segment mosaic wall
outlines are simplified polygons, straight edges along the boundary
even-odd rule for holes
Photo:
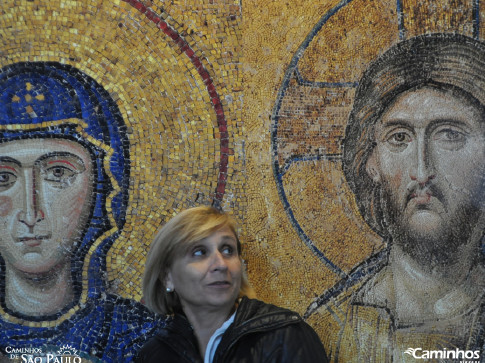
[[[393,124],[418,117],[449,121],[455,117],[449,108],[452,101],[437,103],[448,107],[449,115],[443,115],[445,107],[434,110],[440,117],[425,112],[436,100],[434,92],[452,92],[439,81],[465,91],[467,100],[453,108],[463,118],[472,95],[481,102],[483,58],[472,56],[474,50],[459,51],[455,44],[469,44],[477,50],[483,46],[467,39],[456,40],[449,55],[437,51],[423,61],[424,66],[408,69],[383,54],[393,45],[421,34],[435,32],[464,34],[472,39],[484,39],[482,1],[372,1],[349,1],[266,2],[263,8],[256,1],[243,4],[244,29],[243,34],[245,94],[244,120],[247,132],[247,197],[253,211],[247,217],[249,251],[250,271],[261,297],[299,311],[318,332],[333,362],[413,362],[430,350],[445,352],[461,350],[460,357],[475,358],[483,346],[483,269],[480,239],[483,229],[482,217],[463,215],[481,205],[483,149],[464,152],[463,145],[471,146],[483,133],[477,123],[466,132],[455,125],[438,128],[441,132],[425,138],[434,142],[422,164],[436,169],[426,181],[409,180],[402,186],[416,156],[399,159],[397,153],[419,136],[408,123],[387,136],[376,139],[372,126],[366,135],[358,122],[372,118],[388,107],[406,79],[418,89],[432,69],[431,57],[451,61],[439,65],[444,70],[452,69],[450,74],[437,76],[436,89],[422,96],[429,102],[411,104],[411,98],[403,100]],[[400,193],[408,193],[418,209],[425,210],[433,197],[451,208],[438,214],[448,217],[437,229],[424,211],[416,221],[406,215],[407,210],[388,209]],[[362,74],[376,58],[381,66],[397,67],[396,73],[380,73],[381,80],[361,82]],[[369,157],[374,146],[379,152],[368,165],[362,155]],[[384,93],[388,103],[371,102],[380,92]],[[465,158],[458,161],[450,150],[460,150]],[[354,126],[349,127],[349,117],[355,105]],[[384,156],[385,145],[399,148]],[[380,218],[369,218],[378,208],[382,208]],[[468,74],[467,63],[470,59],[476,70]],[[356,175],[365,175],[367,183],[356,182]],[[442,147],[455,136],[455,144]],[[356,98],[356,90],[360,83],[363,87]]]
[[[2,114],[0,124],[0,180],[1,270],[0,339],[3,354],[7,356],[30,349],[40,350],[44,353],[78,355],[87,361],[119,362],[131,360],[134,353],[160,322],[143,306],[140,285],[146,253],[154,233],[162,223],[184,208],[201,204],[215,204],[233,212],[240,219],[240,211],[246,207],[243,185],[243,150],[241,116],[240,31],[241,7],[230,2],[192,4],[130,1],[11,1],[1,3],[0,85]]]
[[[458,33],[470,37],[453,39],[454,44],[480,49],[476,39],[484,39],[482,2],[478,0],[362,0],[236,1],[226,0],[146,1],[130,0],[48,1],[9,1],[0,4],[0,286],[0,346],[7,361],[18,353],[80,357],[87,362],[130,362],[136,350],[161,322],[143,306],[140,284],[147,250],[155,231],[174,214],[190,206],[215,204],[232,213],[240,225],[249,277],[260,299],[299,311],[319,334],[333,362],[387,362],[416,361],[410,348],[472,351],[483,347],[483,270],[479,243],[482,229],[482,216],[458,213],[481,198],[484,155],[477,149],[466,149],[460,158],[443,165],[446,183],[419,196],[427,200],[438,195],[458,206],[448,221],[454,236],[471,242],[452,246],[438,245],[398,250],[399,225],[392,224],[394,210],[371,219],[375,201],[391,203],[373,188],[384,180],[390,183],[407,170],[407,158],[397,162],[392,155],[352,152],[365,144],[361,129],[348,126],[355,99],[372,98],[361,77],[375,58],[399,68],[383,54],[394,45],[427,32]],[[469,122],[477,116],[481,98],[480,58],[468,73],[455,77],[455,69],[465,69],[471,51],[455,48],[441,58],[450,60],[452,90],[433,83],[433,89],[420,89],[418,98],[391,99],[382,106],[405,112],[423,108],[419,101],[426,98],[470,116],[458,126],[447,115],[441,132],[423,138],[446,146],[443,160],[451,160],[450,152],[484,142]],[[378,151],[381,139],[401,151],[418,134],[407,124],[405,130],[369,142]],[[416,290],[419,265],[405,265],[410,260],[436,266],[437,281],[428,279],[424,291]],[[362,154],[368,155],[360,171],[368,177],[359,185],[350,166]],[[406,267],[416,273],[413,279],[394,279],[393,272]],[[388,178],[386,165],[395,171],[394,178]],[[378,106],[370,100],[363,112]],[[441,177],[437,171],[425,184]],[[422,76],[431,65],[417,72]]]

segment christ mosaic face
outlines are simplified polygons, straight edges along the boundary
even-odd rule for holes
[[[384,114],[377,126],[375,138],[377,144],[367,164],[367,170],[375,182],[383,185],[389,221],[395,241],[406,240],[421,241],[422,246],[406,246],[410,253],[417,247],[416,253],[438,255],[444,249],[450,253],[456,252],[457,246],[441,245],[450,240],[467,242],[471,224],[475,224],[480,213],[483,196],[483,173],[485,169],[485,149],[484,130],[481,111],[466,100],[450,93],[431,88],[423,88],[400,95]],[[451,234],[457,234],[454,239]]]

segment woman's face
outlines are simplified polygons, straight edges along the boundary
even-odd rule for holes
[[[80,143],[62,139],[30,139],[7,142],[0,144],[0,253],[5,261],[7,267],[23,273],[36,274],[48,273],[68,262],[69,256],[75,242],[83,233],[91,207],[92,179],[92,162],[89,152]]]
[[[242,263],[238,254],[236,237],[228,226],[217,231],[207,238],[192,244],[185,254],[175,258],[167,276],[166,284],[168,288],[173,288],[179,296],[185,314],[189,312],[195,314],[210,310],[230,311],[234,305],[240,291],[242,276]]]

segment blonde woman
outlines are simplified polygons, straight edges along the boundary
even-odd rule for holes
[[[143,290],[147,306],[156,313],[169,316],[158,334],[145,344],[137,358],[139,362],[325,362],[327,358],[322,344],[314,331],[297,313],[250,298],[255,295],[245,276],[241,255],[241,247],[233,220],[226,214],[210,207],[197,207],[182,212],[167,223],[155,237],[148,255],[143,282]]]

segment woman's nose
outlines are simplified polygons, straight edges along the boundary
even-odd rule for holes
[[[212,258],[212,266],[211,266],[213,271],[223,271],[227,270],[227,262],[223,255],[218,251],[215,251]]]
[[[33,168],[28,168],[24,170],[24,198],[22,211],[18,214],[19,221],[25,224],[30,227],[32,227],[37,223],[43,220],[45,216],[41,206],[40,194],[37,189],[39,184],[37,180],[38,176]]]

